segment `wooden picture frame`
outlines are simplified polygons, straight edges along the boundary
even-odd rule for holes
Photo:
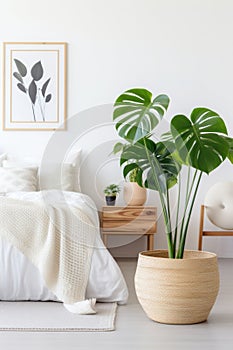
[[[11,131],[29,130],[39,131],[66,130],[66,112],[67,107],[66,86],[67,43],[63,42],[5,42],[3,45],[3,130]]]

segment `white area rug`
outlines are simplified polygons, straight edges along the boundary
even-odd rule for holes
[[[115,330],[114,324],[117,306],[117,303],[97,303],[96,306],[97,314],[91,315],[79,315],[71,313],[65,309],[62,303],[52,302],[0,302],[0,331],[45,332],[102,332]]]

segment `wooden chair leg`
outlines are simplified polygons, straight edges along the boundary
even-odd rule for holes
[[[199,234],[198,249],[199,250],[201,251],[202,249],[203,237],[203,233],[204,217],[204,207],[205,209],[204,205],[201,205],[200,215],[200,219]]]

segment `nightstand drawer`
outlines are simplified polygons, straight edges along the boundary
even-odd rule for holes
[[[156,222],[154,221],[139,221],[136,219],[137,220],[127,221],[114,220],[108,221],[104,220],[102,223],[102,232],[106,231],[111,232],[111,231],[134,232],[144,233],[147,232],[156,232]]]
[[[103,221],[111,220],[115,221],[119,220],[120,221],[124,221],[124,220],[128,221],[132,220],[137,219],[137,223],[139,220],[146,221],[156,221],[156,208],[154,207],[145,207],[137,206],[133,206],[129,207],[105,207],[103,208],[102,217]]]
[[[154,236],[156,232],[157,211],[156,207],[149,206],[145,207],[141,206],[128,206],[124,207],[116,206],[113,207],[109,206],[104,206],[100,215],[101,227],[101,231],[103,239],[105,246],[107,246],[107,239],[109,235],[142,235],[146,236],[147,240],[147,247],[150,251],[154,249]]]

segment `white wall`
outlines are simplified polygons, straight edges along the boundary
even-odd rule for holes
[[[172,100],[168,118],[178,112],[187,113],[195,106],[207,106],[219,112],[233,134],[233,68],[232,23],[233,2],[229,0],[113,0],[42,0],[35,2],[28,0],[1,0],[0,23],[0,41],[64,41],[68,43],[68,112],[69,118],[81,111],[94,106],[111,103],[124,90],[131,87],[145,87],[157,93],[166,92]],[[121,176],[116,161],[108,158],[111,144],[115,139],[113,126],[100,126],[96,134],[91,132],[78,142],[83,145],[85,160],[82,173],[83,186],[87,193],[94,193],[96,201],[101,205],[102,187],[110,182],[119,180]],[[25,156],[41,157],[52,134],[48,132],[0,132],[0,152],[8,152]],[[220,180],[232,179],[233,166],[226,164],[204,179],[193,218],[188,247],[197,248],[197,235],[199,220],[199,206],[210,185]],[[205,238],[204,249],[216,251],[220,256],[233,256],[233,238]],[[161,247],[166,245],[161,223],[155,247]],[[93,182],[86,182],[93,171],[100,175],[94,179],[96,190],[92,188]],[[85,116],[81,113],[78,118],[77,131],[80,125],[85,125]],[[106,106],[106,119],[111,121],[111,114]],[[121,252],[131,249],[133,255],[134,247],[124,246]],[[154,203],[155,194],[151,194],[148,203]],[[93,112],[93,118],[98,118],[98,113]],[[143,248],[143,243],[139,243],[139,249]],[[93,161],[96,162],[93,170]]]

